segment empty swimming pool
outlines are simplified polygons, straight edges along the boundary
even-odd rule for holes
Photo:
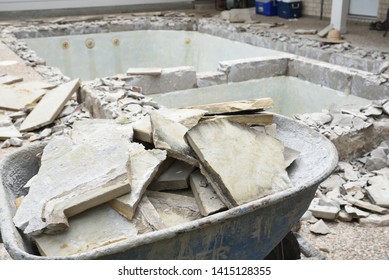
[[[293,77],[282,76],[256,80],[252,80],[243,82],[220,85],[196,89],[192,89],[161,94],[152,95],[153,99],[160,104],[168,108],[183,107],[188,106],[221,102],[269,97],[274,100],[274,105],[273,112],[291,117],[295,114],[318,112],[324,109],[328,109],[335,105],[344,105],[348,104],[361,105],[366,105],[370,103],[369,100],[324,87]]]
[[[220,61],[257,57],[286,55],[284,53],[222,38],[194,31],[147,30],[137,31],[119,32],[39,38],[25,39],[29,47],[45,60],[48,65],[57,67],[67,76],[84,80],[91,80],[98,77],[111,76],[120,73],[125,73],[129,67],[158,67],[162,68],[182,66],[193,66],[197,72],[203,72],[216,71]]]

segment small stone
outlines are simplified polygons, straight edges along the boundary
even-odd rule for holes
[[[331,233],[331,231],[329,227],[325,224],[323,220],[320,219],[319,221],[314,224],[310,226],[309,230],[314,233],[323,235],[327,235],[327,234]]]
[[[320,113],[314,113],[310,114],[310,118],[314,120],[314,121],[320,125],[323,125],[328,123],[332,121],[332,116],[328,114],[322,113],[318,112]]]
[[[365,115],[368,116],[380,116],[382,115],[382,111],[384,111],[380,108],[378,108],[374,106],[369,106],[364,112]]]
[[[43,139],[50,136],[52,132],[52,129],[51,128],[48,128],[44,129],[44,130],[40,132],[39,137],[41,139]]]
[[[387,158],[368,157],[367,157],[366,159],[365,166],[366,170],[370,171],[377,170],[381,169],[387,166]]]
[[[17,147],[21,147],[23,144],[23,140],[18,138],[10,138],[9,140],[8,138],[10,145],[11,143],[11,146]]]
[[[354,117],[352,123],[353,121],[353,125],[354,129],[359,130],[363,129],[364,127],[365,129],[366,124],[364,120],[363,120],[359,117]]]
[[[311,203],[308,210],[312,212],[313,216],[317,218],[321,218],[325,219],[332,220],[336,219],[337,215],[340,210],[340,207],[334,206],[322,205],[318,204],[320,203],[320,199],[318,198],[314,198]]]
[[[377,205],[382,207],[389,208],[389,179],[383,176],[377,176],[370,178],[369,181],[370,186],[366,188],[367,193],[372,202]]]
[[[351,222],[353,220],[353,216],[349,214],[344,210],[341,210],[338,215],[338,218],[337,219],[344,222]]]
[[[383,106],[383,110],[387,116],[388,114],[389,116],[389,102],[386,102]]]
[[[8,139],[6,140],[2,143],[1,148],[3,149],[11,147],[11,144],[9,140],[11,139]]]

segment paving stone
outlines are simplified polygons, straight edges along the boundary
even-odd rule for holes
[[[242,125],[221,119],[219,120],[203,122],[190,129],[185,136],[188,143],[194,151],[201,162],[203,168],[202,173],[212,185],[221,200],[230,208],[265,196],[291,187],[291,183],[285,168],[283,152],[284,146],[280,141],[272,137]],[[242,149],[242,147],[251,147],[248,149]],[[213,138],[213,142],[208,140]]]
[[[3,140],[11,138],[17,138],[22,137],[22,134],[17,130],[15,126],[11,124],[12,125],[2,126],[0,124],[0,141]]]
[[[19,84],[10,86],[0,85],[0,109],[17,110],[22,110],[28,105],[33,103],[43,96],[48,90],[40,88],[29,87],[28,84],[22,83],[24,84]]]
[[[4,84],[7,85],[19,82],[21,82],[23,79],[24,78],[15,76],[11,75],[7,75],[7,74],[3,76],[0,76],[0,84]]]
[[[103,205],[91,209],[81,214],[74,217],[69,220],[70,228],[65,232],[53,235],[42,234],[34,237],[34,241],[42,255],[52,257],[68,256],[79,253],[85,252],[111,244],[130,239],[138,234],[135,222],[130,222],[108,206]]]
[[[213,189],[211,185],[201,173],[199,169],[191,174],[190,179],[190,185],[195,197],[198,207],[199,205],[200,212],[203,216],[207,216],[214,213],[227,209],[227,208],[221,200]]]
[[[344,210],[341,210],[338,214],[338,215],[337,219],[344,222],[351,222],[353,220],[353,216],[349,214]]]
[[[128,179],[131,190],[128,194],[119,197],[109,202],[110,206],[130,220],[134,217],[137,206],[147,188],[157,173],[159,167],[166,158],[166,151],[156,149],[150,150],[146,150],[144,146],[136,143],[132,143],[127,164],[128,171]]]
[[[198,165],[198,162],[194,155],[192,150],[185,141],[184,136],[188,130],[188,128],[181,124],[177,122],[168,119],[159,113],[155,111],[150,113],[151,122],[152,126],[153,143],[156,148],[166,150],[169,156],[186,162],[192,165]]]
[[[353,205],[367,211],[374,212],[380,214],[389,214],[389,209],[385,208],[372,204],[368,202],[353,198],[349,196],[345,196],[345,199]]]
[[[172,164],[161,174],[152,181],[148,189],[156,191],[169,190],[187,189],[189,186],[189,180],[191,173],[195,170],[195,166],[189,164],[178,160],[177,160]]]
[[[76,123],[73,129],[72,138],[66,137],[58,137],[49,142],[43,152],[40,168],[37,177],[34,177],[34,184],[30,186],[29,192],[14,216],[14,224],[27,234],[38,234],[43,231],[54,232],[65,230],[68,226],[67,217],[75,215],[87,209],[129,192],[131,189],[128,182],[126,165],[131,147],[130,139],[132,135],[131,126],[123,126],[115,124],[114,120],[90,120]]]

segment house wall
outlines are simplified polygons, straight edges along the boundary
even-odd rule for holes
[[[321,0],[300,0],[302,1],[303,11],[303,15],[316,16],[320,16],[321,4]],[[379,6],[378,17],[381,20],[385,20],[387,15],[387,11],[389,7],[389,0],[380,0]],[[323,3],[323,17],[326,18],[330,18],[331,14],[331,12],[332,0],[324,0]]]

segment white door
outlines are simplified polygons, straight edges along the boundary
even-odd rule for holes
[[[357,15],[366,16],[377,17],[378,15],[379,0],[350,0],[350,4],[349,13],[351,15]]]

